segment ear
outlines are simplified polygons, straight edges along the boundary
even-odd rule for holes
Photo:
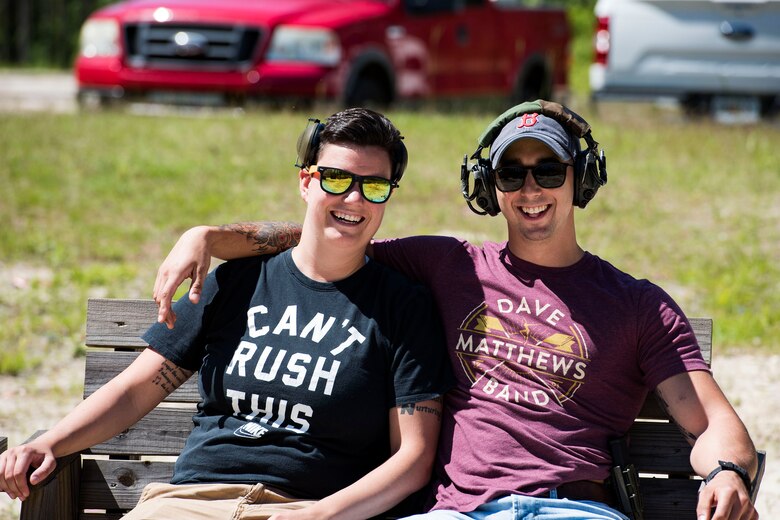
[[[301,197],[304,201],[308,202],[308,195],[309,187],[312,177],[310,173],[302,167],[299,171],[299,188]]]

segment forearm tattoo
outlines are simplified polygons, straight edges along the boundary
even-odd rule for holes
[[[440,422],[441,418],[441,408],[439,407],[435,408],[422,405],[419,403],[411,403],[399,406],[401,415],[407,414],[409,415],[413,415],[417,412],[430,414],[437,418]],[[440,397],[432,400],[442,405],[443,399]]]
[[[221,229],[235,232],[245,236],[248,241],[252,243],[254,252],[260,254],[271,254],[280,252],[288,249],[298,244],[301,236],[301,228],[300,224],[289,222],[252,222],[248,223],[237,223],[220,226]]]
[[[674,419],[669,411],[669,407],[667,402],[662,393],[658,390],[656,390],[656,397],[659,404],[666,413],[670,418],[672,422],[676,425],[678,429],[685,438],[694,443],[697,439],[697,436],[692,433],[688,431],[683,427]]]
[[[163,389],[166,394],[170,394],[180,386],[191,376],[193,372],[180,368],[166,360],[161,363],[158,373],[154,378],[152,382]]]

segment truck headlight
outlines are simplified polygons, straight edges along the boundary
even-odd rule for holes
[[[268,61],[305,62],[331,66],[337,65],[341,58],[341,47],[337,37],[332,31],[324,29],[295,26],[280,26],[274,32],[270,46],[266,57]]]
[[[115,20],[101,19],[95,19],[93,20],[87,20],[82,27],[80,35],[80,54],[86,57],[113,56],[119,55],[119,25]]]

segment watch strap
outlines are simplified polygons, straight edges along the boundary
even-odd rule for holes
[[[716,475],[722,471],[733,471],[739,475],[745,486],[749,494],[752,490],[752,483],[750,478],[746,469],[733,462],[719,460],[718,463],[720,465],[710,472],[705,479],[705,485],[709,483]]]

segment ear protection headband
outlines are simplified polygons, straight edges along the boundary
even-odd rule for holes
[[[319,119],[310,118],[306,127],[299,137],[297,144],[297,152],[298,156],[295,166],[299,168],[307,168],[316,163],[320,144],[320,135],[325,126]],[[397,145],[392,148],[390,155],[392,170],[391,181],[397,184],[403,175],[408,162],[408,152],[403,142],[399,140]]]
[[[481,157],[482,149],[490,147],[505,125],[517,117],[527,113],[540,113],[555,120],[577,138],[586,140],[586,148],[578,153],[574,160],[574,205],[583,209],[595,195],[599,188],[607,182],[606,158],[603,150],[598,151],[598,144],[591,135],[591,127],[582,117],[560,104],[539,99],[531,102],[525,102],[508,110],[496,118],[483,132],[478,140],[478,147],[470,158],[478,162],[469,167],[468,158],[465,154],[461,168],[461,191],[470,209],[477,214],[495,216],[500,212],[496,192],[493,168],[489,159]],[[474,178],[473,191],[469,186],[469,178],[472,174]]]

